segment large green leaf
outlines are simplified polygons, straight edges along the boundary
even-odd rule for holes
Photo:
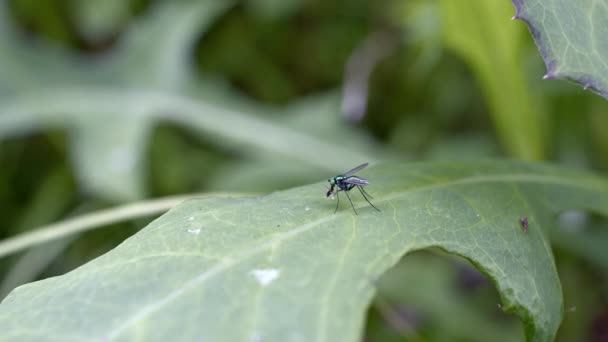
[[[512,0],[517,10],[514,18],[523,20],[527,24],[547,67],[547,73],[545,78],[565,78],[575,81],[608,99],[608,46],[607,42],[608,32],[608,3],[604,1],[580,0]]]
[[[70,273],[17,288],[0,304],[0,326],[5,340],[93,340],[318,341],[356,341],[361,334],[366,308],[374,294],[375,280],[408,252],[434,246],[469,259],[495,282],[506,311],[514,313],[522,319],[528,340],[549,341],[553,339],[562,318],[563,304],[560,284],[545,231],[553,227],[555,213],[570,208],[586,209],[608,215],[608,181],[584,173],[560,170],[549,166],[508,162],[471,162],[466,164],[440,163],[378,166],[362,172],[373,184],[368,188],[381,212],[374,211],[356,192],[352,195],[360,215],[355,215],[342,194],[341,210],[334,214],[335,201],[327,201],[318,183],[257,198],[217,198],[190,200],[176,207],[112,251]],[[518,220],[525,215],[530,224],[527,233],[522,231]]]

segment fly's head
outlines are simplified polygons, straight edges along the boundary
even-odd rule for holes
[[[329,185],[330,183],[330,187],[328,190],[326,194],[326,197],[330,197],[331,195],[332,199],[334,194],[334,190],[336,183],[335,178],[330,178],[329,180],[328,178]]]

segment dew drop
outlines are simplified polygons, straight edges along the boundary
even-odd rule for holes
[[[188,219],[189,221],[193,221],[194,219],[193,215],[192,217],[191,215]]]
[[[310,211],[312,209],[310,207],[306,206],[304,210],[306,211]]]

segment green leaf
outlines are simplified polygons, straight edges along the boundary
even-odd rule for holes
[[[144,155],[152,128],[160,121],[184,127],[197,135],[244,156],[270,155],[284,163],[294,161],[324,169],[349,167],[353,161],[371,161],[380,154],[366,147],[367,151],[349,142],[354,141],[363,146],[361,135],[341,130],[329,139],[288,123],[280,123],[265,114],[279,110],[250,103],[232,93],[218,92],[216,88],[196,78],[190,61],[192,48],[209,27],[233,2],[199,1],[158,2],[149,15],[133,23],[116,48],[104,58],[95,60],[72,56],[65,51],[57,50],[43,44],[29,46],[18,40],[12,26],[4,2],[0,5],[0,29],[0,52],[0,69],[7,71],[0,80],[0,139],[40,130],[68,128],[71,154],[82,188],[104,198],[115,200],[131,200],[145,195]],[[326,96],[309,102],[307,107],[330,109]],[[338,116],[338,106],[333,106],[330,115]],[[346,136],[351,137],[337,142],[331,139]],[[296,102],[293,111],[298,111],[302,105]],[[308,130],[319,132],[318,126]]]
[[[584,88],[592,90],[608,99],[608,45],[605,40],[608,35],[608,4],[604,1],[574,0],[513,0],[517,12],[514,18],[523,20],[527,24],[547,67],[545,78],[565,78],[580,83]]]
[[[72,130],[73,149],[73,158],[80,171],[80,176],[87,178],[81,180],[88,192],[102,195],[104,198],[137,199],[144,193],[145,167],[144,160],[146,143],[151,129],[149,120],[144,116],[109,114],[105,115],[87,114],[78,122]]]
[[[67,128],[72,138],[71,150],[78,177],[84,189],[113,200],[132,200],[145,194],[143,168],[144,154],[151,127],[159,118],[151,111],[172,109],[148,104],[136,95],[153,89],[159,94],[181,96],[190,83],[191,65],[189,55],[199,35],[230,5],[229,1],[220,3],[212,1],[185,1],[160,3],[149,18],[136,23],[109,57],[98,60],[89,60],[81,56],[72,56],[66,51],[54,49],[40,42],[32,47],[18,40],[10,24],[0,24],[8,30],[0,35],[0,52],[6,52],[7,58],[0,60],[0,68],[10,70],[0,81],[0,137],[49,128]],[[6,3],[0,4],[0,18],[8,19]],[[135,96],[119,96],[125,92]],[[84,98],[72,90],[84,93]]]
[[[73,10],[76,14],[74,18],[79,30],[89,42],[97,42],[102,41],[118,30],[120,26],[125,24],[131,16],[129,9],[131,5],[132,1],[114,0],[102,1],[104,2],[85,0],[72,1]]]
[[[489,110],[501,142],[510,155],[527,160],[543,160],[546,153],[545,139],[546,133],[545,113],[539,96],[535,96],[533,90],[527,82],[525,71],[521,66],[525,63],[522,53],[524,38],[522,27],[512,24],[509,20],[513,10],[508,2],[500,1],[470,0],[457,1],[441,0],[444,38],[447,46],[463,58],[473,71],[487,100]]]
[[[560,284],[545,231],[553,226],[555,213],[570,208],[584,209],[608,215],[608,181],[584,173],[562,170],[547,166],[509,162],[472,162],[465,164],[442,163],[386,165],[371,168],[360,173],[372,182],[368,188],[381,212],[374,211],[356,192],[351,193],[360,215],[355,215],[342,194],[341,209],[334,214],[335,201],[326,200],[318,183],[257,198],[216,198],[192,200],[182,203],[112,251],[70,273],[17,288],[0,304],[0,326],[4,338],[12,340],[66,339],[103,340],[314,341],[355,341],[360,337],[366,309],[375,291],[375,281],[404,255],[414,250],[436,247],[467,258],[495,282],[505,309],[523,320],[528,341],[552,341],[562,318],[563,303]],[[528,233],[523,232],[519,222],[520,216],[528,216]]]

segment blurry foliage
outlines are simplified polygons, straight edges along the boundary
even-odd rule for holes
[[[503,313],[495,303],[500,303],[500,299],[494,287],[487,279],[468,263],[458,257],[450,256],[437,250],[426,252],[416,252],[409,255],[390,272],[381,278],[378,285],[381,295],[376,299],[376,303],[370,310],[372,315],[368,324],[377,326],[373,329],[368,329],[369,340],[399,341],[398,329],[386,325],[386,315],[400,315],[405,324],[430,340],[435,341],[515,341],[524,339],[521,323],[509,315]],[[382,301],[388,301],[393,307],[387,311]]]
[[[522,44],[526,38],[523,25],[508,25],[508,13],[513,7],[506,1],[467,0],[459,2],[444,0],[441,3],[446,46],[462,56],[469,64],[479,81],[482,90],[486,96],[489,111],[494,121],[498,135],[506,150],[511,154],[520,158],[531,160],[545,159],[545,150],[544,113],[540,96],[530,89],[526,77],[526,70],[522,68]],[[477,11],[470,11],[474,7]]]
[[[389,157],[427,159],[498,156],[555,161],[583,168],[608,169],[608,104],[604,100],[563,82],[542,82],[543,64],[522,23],[507,20],[515,13],[509,1],[356,1],[248,0],[217,6],[192,20],[191,1],[131,0],[13,0],[0,3],[0,159],[0,236],[5,237],[81,212],[136,198],[210,190],[267,192],[325,178],[360,161]],[[554,239],[566,306],[577,305],[577,312],[566,314],[560,340],[580,340],[593,336],[592,322],[606,312],[606,257],[597,230],[606,223],[598,220],[572,238],[557,235]],[[130,222],[52,247],[43,253],[3,259],[0,268],[8,274],[13,267],[27,267],[3,293],[18,283],[63,273],[116,245],[143,224]],[[395,32],[396,49],[376,67],[371,79],[367,117],[359,124],[348,124],[340,117],[338,92],[349,56],[372,32]],[[162,95],[178,96],[165,110],[176,102],[183,108],[209,104],[186,118],[152,115],[153,108],[140,108],[141,103]],[[455,272],[449,262],[420,254],[405,266],[428,262],[433,270],[425,281],[447,287],[455,281],[444,272]],[[444,301],[427,304],[429,337],[441,339],[440,333],[461,334],[442,327],[452,307]],[[395,330],[372,309],[367,336],[394,335]],[[268,149],[275,134],[318,145],[293,148]],[[395,306],[415,307],[421,296],[403,293],[395,298],[387,291],[386,298]],[[458,310],[459,319],[481,321],[479,311]],[[119,159],[121,165],[133,164],[112,174],[108,161]],[[156,90],[150,96],[130,97],[131,91]],[[243,137],[250,124],[264,128]],[[240,119],[251,118],[234,134]],[[209,112],[212,121],[195,121]],[[112,144],[125,149],[112,154]],[[481,302],[488,308],[496,304],[490,300]]]
[[[217,73],[229,78],[234,85],[251,96],[264,102],[277,103],[286,103],[296,97],[335,88],[341,84],[344,65],[351,52],[370,30],[370,21],[381,12],[382,6],[366,1],[305,2],[299,11],[284,17],[252,15],[245,5],[236,6],[223,17],[199,46],[199,58],[203,71]],[[269,1],[251,1],[247,3],[261,3]],[[242,63],[246,59],[251,63]]]

